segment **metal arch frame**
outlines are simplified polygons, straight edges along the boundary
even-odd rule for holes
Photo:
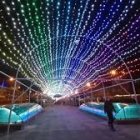
[[[35,50],[40,46],[46,43],[47,41],[52,40],[57,38],[68,37],[75,37],[75,35],[69,35],[65,36],[67,35],[61,35],[63,36],[58,36],[47,40],[40,44],[35,46],[32,50],[27,53],[27,54],[21,62],[19,66],[18,67],[16,74],[15,80],[13,93],[12,98],[12,103],[11,103],[13,107],[13,105],[15,96],[15,92],[17,84],[17,80],[19,72],[20,69],[22,65],[28,56],[30,56],[34,50]],[[8,125],[7,132],[7,137],[9,135],[10,127],[11,115],[10,115],[12,111],[12,107],[11,106],[9,117]]]
[[[42,65],[38,70],[38,72],[36,74],[37,74],[41,72],[39,70],[40,70],[45,67],[47,64]],[[85,77],[75,70],[71,70],[74,71],[75,73],[78,73],[79,75],[82,76],[84,79]],[[54,72],[57,71],[57,70],[52,71],[48,73],[52,73]],[[47,79],[47,82],[48,80],[53,80],[53,79]],[[71,80],[74,80],[74,79],[70,78]],[[62,69],[66,69],[66,68],[62,68]],[[54,79],[54,80],[58,80],[58,79]],[[58,69],[58,70],[61,70],[61,69]],[[59,80],[61,80],[60,78]],[[36,78],[38,78],[36,77]],[[63,80],[63,78],[62,79]],[[68,68],[67,68],[68,69]]]
[[[63,70],[69,70],[73,71],[78,74],[82,77],[85,78],[84,76],[80,74],[80,72],[75,71],[77,70],[73,70],[69,68],[59,68],[61,69],[54,70],[48,73],[52,73],[56,71]]]
[[[49,39],[38,45],[37,45],[34,48],[27,53],[27,55],[24,57],[24,59],[21,61],[20,65],[18,66],[17,72],[16,72],[16,80],[18,76],[19,71],[23,63],[23,64],[27,57],[31,55],[33,51],[35,51],[40,46],[46,43],[47,41],[49,41],[49,40],[53,40],[58,38],[62,38],[62,37],[75,37],[76,36],[76,37],[81,37],[80,35],[79,36],[76,36],[76,35],[62,35],[62,36],[59,36]],[[15,85],[14,87],[16,87],[16,84]],[[13,95],[15,91],[13,92]],[[16,83],[16,82],[15,82]]]
[[[132,86],[135,97],[136,103],[138,103],[137,96],[136,95],[136,91],[134,83],[133,78],[128,66],[127,65],[123,58],[112,48],[108,45],[104,43],[99,40],[91,39],[93,40],[100,43],[105,46],[110,50],[119,58],[120,58],[121,62],[122,61],[126,68],[129,74],[132,81]],[[59,38],[64,37],[76,37],[74,36],[79,37],[85,38],[85,36],[79,35],[80,36],[74,35],[69,35],[67,36],[63,35],[61,36],[55,37],[50,40],[57,38],[61,37]],[[34,48],[32,48],[34,49],[32,50],[28,53],[32,53],[32,51],[36,49]],[[43,44],[46,43],[48,40],[44,42],[43,43]],[[43,45],[41,44],[37,46],[37,48],[41,45]],[[83,60],[82,60],[80,61],[85,61]],[[88,62],[87,65],[89,65]]]
[[[83,60],[80,59],[77,59],[78,60],[82,61],[84,63],[89,66],[88,67],[90,67],[90,64],[89,64]],[[47,64],[42,65],[38,70],[38,71],[43,69],[42,68],[44,68]],[[57,59],[65,58],[65,57],[61,57]],[[75,70],[71,70],[75,72],[78,73],[78,72],[76,72]],[[72,57],[66,57],[67,59]],[[54,61],[55,59],[52,60],[52,61],[49,61],[50,62]],[[66,68],[61,68],[61,69],[66,69]],[[61,70],[59,69],[53,71]],[[79,73],[82,77],[85,78]],[[73,59],[76,59],[76,58],[73,58]],[[49,72],[49,73],[52,73],[52,72]],[[68,69],[68,68],[67,68]],[[37,73],[38,74],[38,73]]]
[[[75,87],[73,83],[72,82],[66,82],[68,83],[64,85],[69,85],[69,86],[74,88]],[[50,80],[55,80],[50,83],[52,83],[56,81],[66,81],[63,79],[47,79]],[[46,86],[42,87],[42,89],[46,88],[44,87]],[[74,80],[72,79],[70,79],[70,81]]]
[[[110,88],[124,84],[130,83],[132,81],[125,81],[120,83],[119,83],[106,87],[104,87],[106,89]],[[94,90],[93,92],[97,92],[98,91],[103,90],[103,88],[102,86],[102,88]],[[135,81],[140,80],[140,79],[135,79],[137,80],[132,80]]]
[[[138,104],[138,101],[135,87],[133,77],[128,66],[124,60],[114,49],[109,46],[111,45],[108,45],[104,43],[103,43],[99,40],[96,41],[101,43],[114,53],[119,59],[120,57],[121,62],[122,61],[126,68],[128,72],[131,79],[132,87],[135,97],[136,104]]]
[[[21,62],[19,66],[18,67],[16,74],[16,80],[18,77],[19,71],[23,63],[29,55],[31,55],[33,51],[39,47],[40,46],[46,43],[47,41],[52,40],[57,38],[68,37],[80,37],[85,38],[85,36],[79,35],[69,35],[65,36],[67,35],[61,35],[63,36],[58,36],[47,40],[40,44],[35,46],[32,50],[27,53],[27,54]],[[94,41],[102,43],[104,45],[109,49],[119,58],[120,58],[120,59],[124,64],[129,74],[131,79],[132,79],[132,85],[133,91],[135,95],[135,98],[137,104],[138,102],[136,95],[136,91],[135,86],[133,80],[133,78],[128,66],[127,65],[123,58],[113,49],[108,45],[104,43],[103,43],[99,40],[92,39],[94,40]],[[14,102],[15,92],[16,87],[17,83],[15,79],[14,88],[13,94],[12,98],[13,96],[12,101],[12,106]],[[9,135],[10,124],[7,131],[7,135]]]
[[[67,35],[61,35],[63,36],[58,36],[47,40],[40,44],[35,46],[32,50],[27,53],[27,54],[21,62],[17,70],[16,76],[16,80],[17,79],[19,71],[23,63],[29,55],[31,55],[33,51],[39,47],[40,46],[46,43],[47,41],[52,40],[57,38],[68,37],[76,37],[74,36],[79,37],[85,38],[85,36],[79,35],[69,35],[65,36]],[[130,72],[129,68],[121,56],[113,49],[108,45],[104,43],[103,43],[99,40],[91,39],[97,42],[99,42],[104,45],[108,48],[119,58],[120,58],[120,59],[124,64],[129,74],[131,79],[132,79],[132,85],[133,91],[135,95],[136,99],[137,104],[138,103],[136,95],[135,85],[134,84],[132,74]],[[15,92],[16,82],[15,80],[13,95],[14,97]]]
[[[78,72],[74,70],[71,71],[75,71],[73,72],[78,73],[80,75],[84,78],[86,78]],[[73,81],[75,79],[71,78],[69,79]],[[57,70],[50,72],[52,73],[56,71]],[[75,88],[76,86],[77,85],[72,86]],[[65,80],[63,78],[60,80]],[[65,68],[62,69],[67,70]]]
[[[68,86],[66,88],[72,93],[74,88],[72,88],[72,86],[68,84],[64,84]],[[57,82],[55,81],[51,82],[53,83]]]
[[[69,58],[81,61],[82,62],[84,63],[82,64],[86,64],[90,69],[91,65],[85,61],[74,57],[75,58],[69,57],[59,57],[59,58],[51,60],[52,61],[47,61],[49,62],[56,61],[54,60],[61,59],[65,59],[63,58],[68,59]],[[37,69],[38,71],[41,70],[43,70],[41,69],[47,65],[48,64],[45,64],[43,65]],[[66,68],[62,68],[60,69],[64,69]],[[85,69],[88,70],[88,68]],[[43,77],[44,81],[46,80],[44,79]],[[81,73],[80,75],[82,76]],[[58,68],[58,70],[59,70],[59,69]],[[56,70],[55,69],[55,71],[56,71]],[[74,71],[74,70],[73,69],[73,71]],[[49,73],[50,73],[50,72],[49,71]],[[37,72],[37,74],[38,74],[38,73]],[[36,77],[37,79],[37,76]],[[84,77],[83,76],[83,78],[84,78]]]
[[[17,80],[17,84],[18,83],[26,87],[27,88],[29,87],[23,83],[20,81],[19,81],[21,78],[18,78]],[[7,74],[2,71],[0,71],[0,73],[8,77],[9,78],[11,78],[11,76]],[[22,78],[22,80],[25,79],[23,80],[27,80],[33,82],[35,81],[31,81],[32,79],[31,80],[28,78]],[[37,91],[31,88],[31,90],[36,92]]]
[[[112,48],[108,45],[104,43],[99,40],[97,40],[93,38],[92,40],[95,40],[93,41],[98,42],[105,46],[110,50],[122,61],[126,68],[128,72],[131,79],[132,87],[135,97],[136,104],[138,104],[138,101],[135,87],[133,77],[128,66],[122,57]],[[79,37],[85,38],[85,36],[81,36]],[[87,39],[88,39],[88,38],[87,37]],[[90,78],[89,77],[89,79],[90,79]],[[84,83],[83,82],[83,84],[84,84]]]
[[[14,99],[15,98],[15,95],[13,99],[13,96],[12,96],[12,101],[14,100],[16,101],[18,98],[20,98],[23,94],[25,94],[28,90],[31,90],[37,92],[36,90],[32,89],[32,87],[34,84],[33,83],[34,81],[31,81],[32,82],[31,85],[29,87],[23,83],[19,81],[21,79],[19,78],[19,80],[18,80],[18,78],[13,81],[16,81],[16,83],[19,83],[27,88],[26,91],[19,96],[17,97],[17,99]],[[13,107],[13,104],[14,102],[12,102],[12,105],[10,109],[9,116],[8,118],[7,136],[9,135],[9,130],[10,130],[10,119],[11,119],[12,107]],[[8,78],[11,78],[11,76],[3,72],[3,71],[0,71],[0,73],[8,77]],[[26,79],[26,78],[21,78],[30,81],[30,79]],[[16,89],[13,89],[16,90]],[[32,80],[32,79],[31,79]]]
[[[75,37],[75,35],[69,35],[65,36],[67,35],[61,35],[63,36],[58,36],[47,40],[40,44],[35,46],[32,50],[30,50],[21,62],[19,66],[18,67],[16,74],[16,78],[14,78],[17,79],[19,72],[20,69],[22,65],[28,56],[30,56],[32,53],[34,51],[40,46],[46,43],[47,41],[52,40],[57,38],[68,37]],[[16,85],[16,79],[15,81],[14,88],[15,89]],[[15,90],[14,91],[13,94],[15,93]]]

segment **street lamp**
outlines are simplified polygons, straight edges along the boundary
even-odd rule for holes
[[[87,87],[91,87],[91,83],[89,81],[86,85]]]
[[[11,82],[15,80],[13,77],[10,77],[9,81],[11,81]]]
[[[117,71],[115,70],[111,70],[110,73],[111,76],[116,76],[117,75]]]
[[[91,88],[91,83],[89,82],[85,85],[90,88]],[[91,102],[92,100],[92,88],[91,90]]]
[[[99,77],[102,85],[104,97],[104,100],[106,100],[106,94],[104,82],[101,77],[101,76]],[[110,74],[112,76],[116,76],[117,75],[117,71],[115,70],[111,70],[110,72],[104,75],[103,76]]]

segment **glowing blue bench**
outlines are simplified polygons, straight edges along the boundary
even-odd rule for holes
[[[42,106],[38,105],[40,104],[30,103],[25,103],[23,104],[14,104],[12,110],[11,115],[10,124],[19,124],[23,123],[27,121],[38,114],[39,113],[43,110]],[[10,108],[13,106],[10,105],[3,105],[5,106],[0,106],[0,125],[7,125],[8,123],[9,116],[10,112]]]
[[[115,108],[116,112],[113,113],[114,116],[116,120],[140,120],[140,105],[138,104],[134,104],[118,103],[113,103],[113,104]],[[83,104],[79,107],[80,109],[93,114],[103,117],[107,117],[107,116],[104,112],[104,103],[88,102],[90,103]]]

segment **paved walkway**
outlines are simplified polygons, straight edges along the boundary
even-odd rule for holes
[[[9,140],[110,140],[108,139],[115,140],[140,140],[140,125],[115,125],[117,131],[113,132],[108,128],[106,120],[91,115],[81,111],[76,107],[64,106],[54,106],[48,108],[34,120],[27,124],[23,130],[14,132],[9,136]],[[0,140],[6,140],[6,136],[0,136]]]

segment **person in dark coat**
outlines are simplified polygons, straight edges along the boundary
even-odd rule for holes
[[[110,98],[107,98],[104,104],[104,112],[107,114],[108,118],[108,124],[111,129],[111,130],[115,131],[113,123],[114,123],[113,110],[115,113],[115,109],[112,102]]]

